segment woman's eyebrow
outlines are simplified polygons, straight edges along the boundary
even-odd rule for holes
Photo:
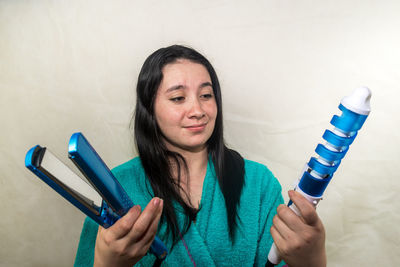
[[[211,82],[205,82],[201,84],[200,87],[201,88],[208,87],[208,86],[212,87],[212,86]]]
[[[167,93],[177,90],[181,89],[185,89],[186,87],[182,85],[175,85],[171,87],[166,90],[166,94]]]
[[[166,92],[167,93],[177,90],[181,89],[185,89],[186,87],[186,86],[179,84],[177,85],[175,85],[167,89]],[[212,86],[211,82],[206,82],[202,83],[199,87],[200,88],[208,87],[208,86],[212,87]]]

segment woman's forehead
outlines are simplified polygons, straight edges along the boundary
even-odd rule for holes
[[[177,60],[178,61],[165,65],[162,70],[163,74],[163,78],[160,85],[163,89],[167,90],[173,87],[177,87],[181,88],[186,86],[193,85],[198,86],[202,84],[207,83],[211,84],[211,80],[210,76],[206,67],[199,63],[184,59]]]

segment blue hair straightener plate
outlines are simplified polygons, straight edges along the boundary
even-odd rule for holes
[[[114,224],[118,219],[125,215],[134,204],[123,188],[97,153],[84,136],[83,134],[78,132],[73,134],[70,139],[68,149],[69,157],[89,182],[91,186],[75,173],[46,148],[38,145],[31,148],[27,153],[25,159],[25,166],[66,199],[101,226],[107,228]],[[150,248],[150,252],[155,255],[158,259],[163,260],[167,256],[168,252],[165,246],[159,238],[156,236]]]

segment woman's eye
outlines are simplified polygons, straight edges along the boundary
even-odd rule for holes
[[[180,102],[184,100],[184,97],[180,96],[181,97],[176,97],[169,99],[173,102]]]
[[[209,99],[213,97],[213,95],[211,94],[204,94],[200,97],[207,99]]]

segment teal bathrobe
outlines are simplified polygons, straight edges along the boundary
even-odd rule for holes
[[[266,166],[249,160],[245,160],[245,182],[238,209],[238,214],[240,218],[240,222],[236,232],[235,242],[230,242],[228,224],[224,198],[219,186],[212,161],[209,160],[203,186],[200,208],[196,218],[196,222],[192,224],[188,231],[168,255],[162,266],[264,266],[267,260],[267,256],[273,240],[270,234],[270,229],[273,217],[276,213],[277,206],[283,202],[280,184]],[[111,170],[135,204],[139,204],[143,209],[153,197],[153,193],[142,166],[140,159],[137,157]],[[97,223],[86,217],[83,227],[74,266],[93,266],[95,242],[98,228]],[[171,243],[171,238],[167,239],[166,228],[166,223],[159,226],[157,235],[170,249]],[[155,260],[154,256],[148,253],[136,266],[152,266]],[[183,226],[184,216],[182,208],[176,206],[178,221]]]

